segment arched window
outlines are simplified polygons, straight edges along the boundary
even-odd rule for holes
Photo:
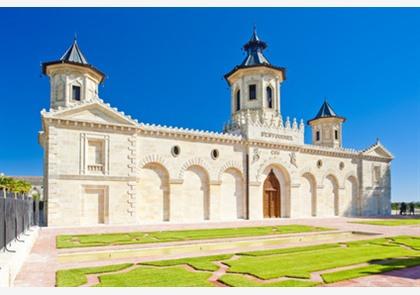
[[[273,104],[272,89],[269,85],[266,89],[267,104],[268,108],[273,108]]]
[[[236,95],[235,107],[235,111],[239,111],[240,109],[240,90],[237,90]]]

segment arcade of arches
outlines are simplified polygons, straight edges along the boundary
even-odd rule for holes
[[[311,217],[320,216],[324,217],[341,215],[352,216],[359,214],[360,206],[358,199],[358,188],[357,179],[353,176],[348,177],[344,182],[344,191],[339,196],[339,186],[336,176],[329,174],[323,179],[322,190],[317,189],[317,181],[311,173],[301,174],[299,187],[291,198],[290,183],[290,177],[284,167],[270,166],[264,169],[261,193],[261,217],[266,218],[290,217],[291,205],[300,207],[292,217]],[[142,167],[139,178],[137,215],[140,221],[145,220],[157,222],[166,221],[172,221],[171,212],[171,202],[178,202],[177,210],[181,210],[184,215],[189,217],[184,221],[195,222],[213,219],[212,206],[212,196],[209,175],[205,168],[198,165],[192,165],[185,170],[184,177],[181,187],[179,196],[172,196],[170,188],[168,171],[163,165],[156,163],[150,163]],[[220,203],[217,208],[220,212],[216,215],[221,220],[246,219],[246,184],[242,172],[236,168],[226,168],[220,177]]]

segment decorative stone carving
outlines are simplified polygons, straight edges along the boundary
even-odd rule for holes
[[[297,167],[296,153],[294,152],[293,152],[289,154],[290,159],[290,163],[296,167]]]
[[[253,163],[257,162],[260,158],[260,154],[258,148],[254,148],[253,150],[253,154],[252,163]]]

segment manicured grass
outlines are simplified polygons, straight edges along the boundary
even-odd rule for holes
[[[229,259],[233,254],[228,255],[221,255],[201,257],[170,260],[141,263],[142,265],[163,266],[171,266],[178,265],[187,264],[195,269],[199,270],[208,271],[216,271],[219,267],[212,262],[219,261]]]
[[[230,266],[227,272],[234,273],[241,273],[250,274],[263,279],[271,279],[284,276],[299,278],[310,278],[310,273],[318,271],[356,264],[369,262],[373,260],[377,260],[410,256],[420,256],[420,252],[404,248],[398,245],[384,245],[372,243],[372,240],[364,242],[348,243],[350,247],[329,248],[309,251],[255,257],[249,256],[241,256],[240,259],[223,262]]]
[[[297,233],[332,230],[327,228],[315,227],[303,225],[284,225],[280,226],[251,227],[235,228],[209,229],[191,230],[150,232],[117,233],[109,234],[75,235],[63,235],[57,236],[56,241],[57,248],[74,248],[81,247],[104,246],[115,245],[134,244],[155,243],[194,240],[209,239],[242,237],[271,235]]]
[[[309,279],[312,272],[365,263],[369,263],[369,266],[335,272],[322,275],[323,279],[328,283],[414,266],[420,265],[420,237],[399,236],[391,238],[383,238],[343,243],[335,243],[311,246],[238,253],[238,259],[231,259],[233,254],[219,255],[159,261],[142,263],[136,268],[126,273],[100,275],[100,286],[146,286],[150,287],[169,286],[211,286],[208,280],[213,272],[219,268],[213,262],[220,261],[229,266],[228,272],[218,280],[230,286],[241,286],[245,287],[258,286],[276,287],[285,286],[314,286],[317,282],[301,281],[292,278],[300,278]],[[57,271],[57,286],[78,286],[86,283],[86,274],[112,272],[129,267],[131,264]],[[291,279],[279,282],[263,283],[251,279],[241,274],[249,274],[262,279],[272,279],[286,276]],[[181,265],[186,264],[201,272],[190,272]]]
[[[225,274],[218,280],[225,284],[232,287],[306,287],[315,286],[319,284],[315,282],[306,281],[292,280],[293,279],[276,282],[262,283],[251,280],[246,277],[241,275],[231,274]]]
[[[80,286],[87,283],[86,275],[90,274],[112,272],[121,270],[129,267],[134,264],[119,264],[117,265],[111,265],[100,267],[83,268],[66,270],[61,270],[57,271],[56,276],[56,287],[73,287]]]
[[[214,285],[207,281],[210,277],[212,273],[190,272],[179,266],[177,266],[166,268],[160,268],[141,266],[140,267],[125,273],[109,275],[100,275],[100,283],[96,286],[103,287],[210,287]]]
[[[403,236],[400,236],[392,238],[396,243],[399,243],[420,251],[420,237]]]
[[[350,223],[367,224],[372,225],[391,226],[395,226],[414,225],[420,225],[420,218],[416,218],[418,219],[381,219],[361,221],[352,222]]]
[[[377,274],[403,268],[416,266],[420,265],[420,257],[413,258],[399,259],[394,259],[389,262],[385,262],[380,264],[372,262],[372,265],[367,266],[358,268],[330,273],[321,275],[326,283],[331,283],[344,280],[347,280],[364,276]]]

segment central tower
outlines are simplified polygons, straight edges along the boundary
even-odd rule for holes
[[[267,113],[270,117],[273,115],[280,115],[280,85],[285,79],[285,69],[281,67],[277,67],[270,64],[263,52],[267,48],[267,44],[259,38],[255,28],[254,29],[251,38],[243,47],[247,55],[241,64],[224,76],[231,88],[231,113],[233,118],[242,112],[249,110],[254,112],[256,111],[261,115]]]
[[[281,115],[280,98],[280,88],[281,84],[285,79],[285,68],[272,65],[264,55],[264,51],[267,47],[267,43],[260,39],[255,28],[250,39],[243,47],[247,54],[242,63],[224,76],[230,87],[231,93],[231,120],[225,127],[224,131],[229,133],[240,134],[248,138],[261,139],[268,139],[272,141],[303,143],[303,132],[304,126],[302,122],[299,127],[295,119],[292,124],[287,117],[284,123]]]

